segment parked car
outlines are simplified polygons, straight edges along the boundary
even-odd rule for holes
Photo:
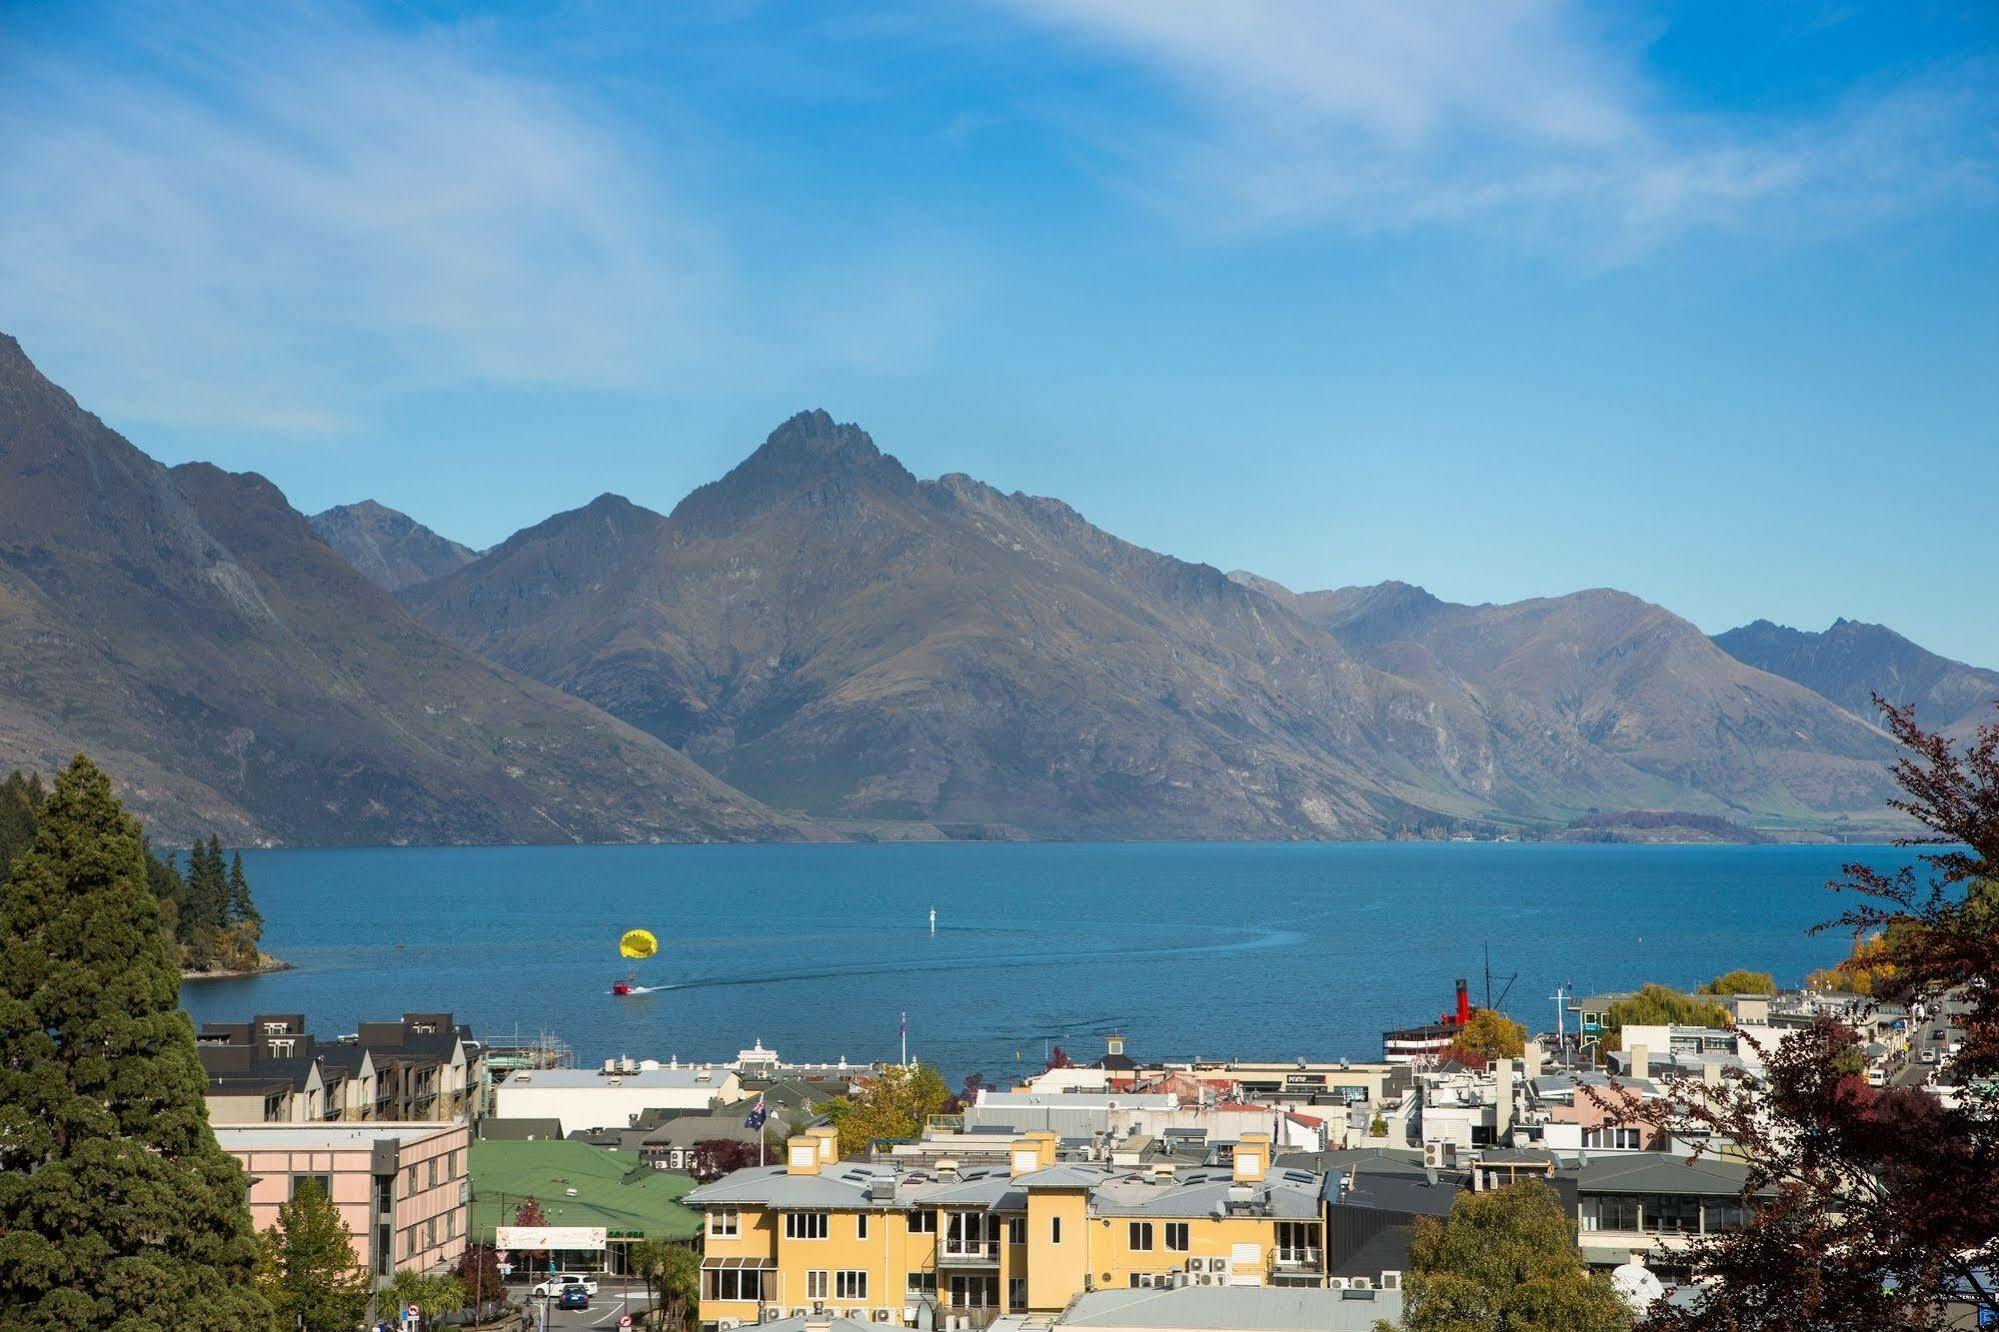
[[[587,1273],[558,1273],[551,1276],[532,1287],[531,1294],[536,1297],[549,1298],[561,1294],[564,1289],[573,1285],[580,1288],[589,1296],[595,1296],[598,1288],[595,1276]]]
[[[1920,1055],[1921,1062],[1928,1064],[1935,1064],[1937,1061],[1937,1053],[1934,1046],[1923,1048]]]
[[[557,1299],[557,1307],[563,1309],[587,1309],[590,1304],[590,1292],[579,1282],[564,1284]]]
[[[1886,1071],[1879,1065],[1867,1067],[1865,1078],[1868,1085],[1872,1087],[1885,1087],[1887,1083]]]

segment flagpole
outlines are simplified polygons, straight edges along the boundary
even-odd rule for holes
[[[901,1053],[901,1062],[904,1067],[908,1066],[907,1049],[907,1032],[906,1025],[907,1015],[905,1010],[901,1015],[900,1031]]]

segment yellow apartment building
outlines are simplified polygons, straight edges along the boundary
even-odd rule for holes
[[[1030,1133],[1013,1141],[1004,1164],[914,1166],[838,1160],[833,1128],[818,1128],[789,1141],[782,1165],[741,1170],[690,1193],[684,1201],[704,1213],[705,1247],[700,1321],[721,1329],[822,1312],[882,1325],[981,1328],[1003,1313],[1054,1314],[1084,1291],[1170,1284],[1322,1286],[1325,1280],[1321,1174],[1272,1168],[1268,1135],[1245,1135],[1227,1166],[1119,1168],[1057,1159],[1054,1133]]]

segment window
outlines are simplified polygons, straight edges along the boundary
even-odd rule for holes
[[[444,1237],[448,1240],[453,1237],[455,1229],[455,1213],[448,1212],[443,1215],[444,1227]]]
[[[1189,1227],[1187,1222],[1168,1222],[1165,1226],[1165,1246],[1168,1251],[1184,1253],[1189,1250]]]
[[[762,1272],[754,1270],[724,1269],[708,1269],[704,1271],[705,1298],[718,1301],[753,1301],[761,1299],[763,1294]]]
[[[937,1229],[937,1214],[935,1210],[911,1212],[909,1220],[909,1234],[935,1234]]]
[[[1583,1134],[1583,1147],[1590,1148],[1638,1150],[1642,1145],[1640,1128],[1606,1127],[1586,1129]]]
[[[427,1176],[427,1187],[436,1187],[439,1181],[438,1159],[433,1157],[428,1161]]]
[[[296,1174],[291,1177],[290,1186],[290,1196],[295,1200],[302,1185],[308,1180],[316,1183],[323,1198],[331,1199],[330,1175],[322,1174]]]
[[[418,1175],[417,1166],[413,1164],[407,1168],[405,1193],[405,1197],[413,1197],[417,1191],[417,1179]]]
[[[1052,1216],[1051,1221],[1051,1243],[1059,1244],[1062,1240],[1061,1216]]]
[[[1628,1196],[1603,1195],[1583,1202],[1584,1229],[1600,1231],[1636,1231],[1639,1227],[1639,1199]]]
[[[785,1217],[785,1238],[790,1239],[822,1240],[828,1237],[828,1218],[826,1212],[786,1212]]]
[[[1013,1277],[1008,1279],[1007,1312],[1024,1312],[1027,1307],[1027,1280],[1021,1277]]]
[[[862,1240],[869,1238],[869,1215],[864,1212],[856,1214],[856,1238]]]
[[[1153,1249],[1154,1232],[1153,1224],[1149,1222],[1130,1222],[1129,1227],[1129,1247],[1136,1252],[1147,1252]]]
[[[739,1234],[739,1212],[734,1209],[719,1209],[708,1212],[708,1235],[717,1238],[733,1238]]]
[[[805,1294],[807,1299],[827,1299],[829,1284],[829,1271],[822,1269],[806,1271]]]
[[[835,1299],[858,1301],[865,1300],[868,1295],[868,1274],[867,1270],[851,1269],[844,1269],[835,1273]]]
[[[1693,1233],[1699,1231],[1700,1213],[1700,1200],[1694,1196],[1651,1196],[1644,1200],[1643,1229],[1648,1232],[1673,1233]]]
[[[425,1223],[425,1248],[435,1247],[437,1242],[437,1220],[433,1218]]]
[[[1709,1233],[1731,1228],[1739,1228],[1747,1224],[1749,1219],[1749,1208],[1738,1199],[1707,1199],[1703,1205],[1703,1228]]]
[[[1023,1216],[1008,1217],[1007,1225],[1008,1243],[1014,1245],[1024,1245],[1027,1241],[1027,1219]]]
[[[936,1290],[936,1276],[934,1272],[920,1272],[912,1271],[907,1274],[906,1290],[912,1296],[934,1294]]]

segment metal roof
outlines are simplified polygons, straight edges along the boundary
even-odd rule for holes
[[[1056,1327],[1167,1329],[1199,1332],[1366,1332],[1379,1319],[1398,1325],[1403,1308],[1400,1291],[1348,1291],[1285,1287],[1214,1287],[1188,1286],[1179,1288],[1110,1290],[1083,1294],[1058,1320]]]

